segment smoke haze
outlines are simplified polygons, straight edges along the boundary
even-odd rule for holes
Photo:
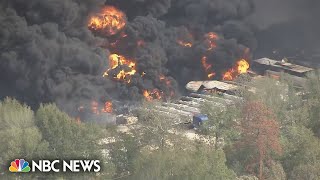
[[[320,38],[319,33],[320,27],[315,18],[319,16],[320,2],[315,0],[300,1],[296,0],[272,0],[266,1],[258,0],[110,0],[2,0],[0,5],[0,98],[12,96],[36,108],[42,102],[55,102],[67,112],[71,113],[80,105],[95,100],[102,102],[112,99],[121,100],[142,100],[144,90],[158,89],[167,96],[177,95],[188,81],[206,79],[209,72],[215,72],[214,79],[221,79],[224,72],[233,67],[239,59],[244,58],[250,61],[252,57],[268,56],[272,57],[291,56],[298,54],[301,61],[308,59],[307,52],[320,52],[319,47]],[[126,14],[127,24],[122,31],[113,36],[104,36],[88,29],[87,24],[91,15],[98,12],[105,5],[115,6]],[[109,68],[108,58],[111,53],[116,53],[134,59],[137,65],[137,73],[131,77],[130,84],[117,81],[107,77],[102,77],[103,73]],[[183,46],[176,41],[191,43],[192,47]],[[216,33],[218,38],[210,39],[208,33]],[[204,59],[210,68],[203,68]],[[113,69],[116,75],[120,69]],[[209,48],[214,46],[214,51]]]
[[[320,1],[314,0],[307,0],[303,1],[295,0],[268,0],[270,1],[257,0],[255,12],[249,19],[257,26],[256,36],[259,41],[259,47],[256,52],[256,56],[268,56],[276,58],[290,57],[297,61],[312,61],[318,64],[320,56],[320,37],[319,32],[320,28],[320,24],[317,19],[320,17]]]

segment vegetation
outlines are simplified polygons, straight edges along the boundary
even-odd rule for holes
[[[137,180],[141,179],[156,180],[199,180],[252,179],[285,180],[283,179],[298,180],[308,179],[315,180],[320,179],[320,83],[320,71],[310,75],[304,87],[298,89],[284,77],[279,81],[267,78],[252,80],[248,77],[242,81],[249,87],[254,87],[254,91],[239,91],[244,100],[233,105],[218,108],[212,104],[206,102],[200,107],[202,112],[208,115],[209,120],[200,127],[196,133],[201,137],[215,140],[213,144],[197,139],[192,140],[187,138],[183,132],[188,131],[187,125],[178,125],[173,123],[172,116],[154,110],[157,102],[146,103],[144,107],[137,114],[139,121],[130,132],[124,133],[115,130],[114,126],[106,129],[87,123],[79,123],[61,111],[53,104],[43,104],[35,112],[25,105],[13,99],[7,98],[0,102],[0,164],[2,169],[7,169],[9,164],[14,158],[37,159],[99,159],[104,162],[102,172],[98,174],[50,174],[49,177],[64,179],[110,179]],[[17,174],[5,173],[0,174],[0,179],[18,179]],[[41,174],[35,175],[31,173],[23,177],[28,179],[41,178]]]
[[[249,160],[246,164],[246,169],[250,172],[255,172],[254,169],[258,169],[257,172],[259,179],[263,179],[265,173],[264,168],[267,164],[267,162],[273,161],[272,156],[281,154],[282,150],[279,140],[279,130],[280,132],[279,126],[277,122],[274,118],[272,112],[264,105],[260,102],[247,102],[243,109],[243,117],[241,118],[239,126],[241,134],[240,138],[236,145],[241,149],[251,150],[249,156],[245,158]],[[244,157],[246,155],[241,155]]]
[[[16,158],[23,158],[27,160],[48,159],[59,159],[63,160],[74,159],[101,159],[100,151],[96,142],[101,136],[100,129],[92,125],[79,124],[73,119],[66,114],[62,112],[54,105],[50,104],[41,106],[35,114],[28,106],[21,104],[15,100],[8,98],[0,103],[0,137],[1,144],[0,149],[1,169],[9,169],[8,165]],[[13,178],[18,174],[3,174],[8,178]],[[62,178],[66,176],[71,178],[74,175],[59,174],[58,176]],[[86,180],[87,176],[80,175],[82,176],[73,178],[82,178]],[[41,173],[33,176],[41,177]],[[34,177],[30,174],[28,174],[32,180]]]
[[[205,147],[198,147],[193,150],[186,150],[176,149],[164,151],[156,151],[150,154],[144,155],[137,159],[136,164],[135,170],[133,176],[129,177],[128,179],[138,180],[143,179],[156,180],[160,180],[164,179],[173,180],[179,179],[184,180],[210,180],[214,179],[221,180],[232,180],[236,178],[235,173],[231,170],[225,165],[225,161],[226,161],[224,152],[220,150],[209,149]]]
[[[206,135],[212,136],[220,143],[215,143],[215,147],[218,148],[222,145],[225,144],[229,145],[233,143],[239,135],[240,132],[239,129],[231,128],[229,127],[233,127],[237,120],[239,120],[241,113],[241,109],[240,105],[237,104],[236,106],[230,106],[226,109],[222,107],[217,107],[213,105],[210,103],[204,103],[202,107],[201,106],[201,111],[202,113],[207,115],[210,120],[211,121],[205,122],[205,124],[201,127],[200,128],[200,133],[202,133]]]
[[[25,105],[21,105],[18,101],[11,99],[7,98],[2,102],[0,102],[0,161],[1,169],[8,169],[11,161],[19,157],[27,159],[34,159],[43,157],[47,155],[49,144],[43,137],[39,129],[35,124],[34,113],[30,108]]]

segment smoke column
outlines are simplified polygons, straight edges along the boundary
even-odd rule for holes
[[[319,32],[320,28],[320,24],[317,19],[320,15],[320,1],[314,0],[307,0],[303,1],[295,0],[271,0],[269,1],[257,0],[255,12],[252,16],[251,19],[257,28],[256,32],[259,43],[259,47],[256,52],[256,57],[267,56],[278,58],[288,57],[300,63],[308,61],[319,64],[320,52],[320,37]]]
[[[115,0],[2,0],[0,6],[0,99],[10,95],[36,108],[42,102],[53,102],[67,112],[73,113],[78,105],[91,103],[92,99],[102,103],[108,100],[118,100],[139,101],[148,93],[157,98],[159,94],[170,98],[178,95],[189,80],[222,79],[224,73],[233,68],[240,59],[245,59],[250,62],[252,56],[275,56],[273,48],[287,53],[287,47],[291,50],[296,48],[293,44],[305,45],[306,49],[319,49],[315,40],[319,40],[319,24],[314,22],[312,18],[318,17],[319,2],[311,0],[301,2],[297,0],[293,1],[285,0],[275,1],[247,0]],[[112,6],[123,12],[126,17],[126,26],[118,32],[108,35],[94,31],[87,26],[91,17],[99,12],[104,6]],[[103,76],[109,70],[107,74],[119,75],[120,71],[130,69],[127,64],[122,64],[115,68],[110,67],[109,54],[119,54],[135,63],[135,71],[126,82],[116,80],[111,75]]]

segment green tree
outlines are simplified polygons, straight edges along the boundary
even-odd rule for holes
[[[59,159],[63,160],[72,159],[99,159],[101,163],[101,172],[99,177],[104,179],[112,177],[114,174],[114,170],[113,166],[102,154],[102,148],[98,143],[103,137],[102,129],[96,126],[91,124],[81,123],[77,123],[76,120],[70,117],[65,113],[60,111],[56,105],[52,104],[45,105],[41,105],[36,114],[36,124],[39,128],[42,134],[44,139],[49,143],[49,147],[48,154],[45,159]],[[74,179],[89,179],[94,177],[97,175],[94,173],[84,174],[82,173],[78,174],[70,173],[65,174],[55,174],[51,175],[51,178]],[[40,173],[39,176],[43,176]]]
[[[228,144],[233,142],[239,134],[240,133],[236,130],[238,129],[233,128],[236,121],[240,116],[241,115],[240,108],[237,106],[228,106],[227,108],[223,107],[218,107],[209,102],[203,104],[200,108],[202,113],[207,115],[209,120],[202,125],[201,130],[205,134],[214,136],[216,140],[218,140],[222,139]]]
[[[166,148],[175,142],[179,142],[179,136],[172,132],[173,128],[178,129],[179,129],[176,125],[174,128],[174,119],[168,115],[165,114],[156,110],[155,106],[156,106],[160,105],[157,103],[146,103],[141,109],[138,114],[139,121],[140,127],[134,132],[136,135],[142,137],[139,141],[144,145],[150,145],[164,150]]]
[[[171,150],[165,151],[154,151],[151,153],[147,153],[137,159],[135,163],[136,168],[133,175],[127,179],[138,180],[142,179],[155,180],[211,180],[213,179],[218,180],[222,180],[235,179],[235,175],[233,171],[228,169],[225,163],[226,159],[223,150],[215,150],[211,148],[205,147],[202,146],[192,150],[185,150],[177,148]]]
[[[292,180],[319,180],[320,178],[320,162],[316,162],[318,163],[306,164],[302,164],[294,168],[291,174],[290,175],[289,179]]]
[[[42,139],[42,136],[39,130],[35,124],[33,111],[28,106],[20,104],[17,100],[6,98],[4,101],[0,102],[0,159],[1,169],[8,169],[11,161],[17,158],[23,158],[27,160],[44,157],[47,153],[48,147],[48,143]],[[0,177],[1,180],[1,174]]]
[[[287,96],[288,88],[287,84],[283,83],[280,82],[274,79],[263,77],[265,78],[260,78],[254,81],[252,81],[250,85],[255,88],[255,92],[253,93],[247,93],[247,96],[244,98],[249,101],[259,101],[263,103],[274,112],[274,115],[281,121],[285,115],[284,114],[286,107],[286,102],[288,98]]]
[[[314,136],[313,132],[309,129],[303,126],[288,126],[283,129],[282,136],[282,141],[284,152],[281,158],[282,163],[285,170],[288,174],[292,174],[295,168],[300,166],[302,167],[307,164],[312,165],[320,163],[320,142],[318,138]]]
[[[269,165],[268,169],[264,170],[266,171],[266,180],[286,180],[287,178],[286,179],[286,174],[283,168],[281,163],[276,161],[271,161],[269,164]]]
[[[265,104],[269,108],[271,109],[279,123],[283,126],[296,124],[305,125],[309,124],[309,111],[307,105],[303,99],[302,95],[298,95],[301,90],[296,88],[290,79],[286,78],[287,74],[282,74],[280,81],[273,79],[265,77],[264,78],[260,78],[251,82],[250,85],[255,88],[255,93],[249,92],[245,93],[245,99],[249,101],[259,101]]]
[[[49,149],[51,158],[60,159],[91,158],[95,158],[99,157],[100,151],[97,144],[98,140],[102,137],[101,130],[97,127],[93,125],[81,123],[77,123],[74,119],[69,117],[66,113],[60,111],[56,105],[52,104],[46,105],[41,105],[36,114],[36,123],[40,130],[43,135],[43,137],[49,144]]]
[[[138,143],[139,139],[130,135],[124,134],[116,134],[115,137],[119,140],[110,144],[108,147],[109,151],[109,155],[112,163],[115,167],[115,178],[126,177],[130,175],[133,171],[134,167],[134,160],[140,153],[140,147],[141,147]]]
[[[320,110],[319,112],[320,106],[320,70],[317,70],[317,71],[308,75],[308,80],[305,88],[306,94],[306,99],[307,101],[310,118],[310,123],[308,127],[312,128],[314,132],[319,138],[320,136]]]
[[[133,173],[136,165],[135,162],[137,157],[141,157],[141,152],[151,152],[155,150],[167,151],[173,148],[172,145],[176,146],[177,144],[179,148],[185,147],[184,141],[180,141],[181,137],[170,131],[173,129],[173,121],[170,117],[159,112],[155,110],[155,106],[160,105],[156,102],[146,102],[141,109],[137,112],[138,118],[138,124],[131,126],[129,134],[124,134],[114,131],[113,130],[111,135],[116,141],[108,145],[109,155],[112,162],[115,166],[116,174],[114,178],[118,179],[122,179],[129,176]]]

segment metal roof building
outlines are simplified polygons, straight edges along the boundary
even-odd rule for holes
[[[214,89],[222,91],[230,91],[235,90],[239,87],[235,85],[219,81],[214,81],[214,80],[212,81],[193,81],[189,82],[186,86],[186,89],[192,92],[197,92],[202,89],[207,90]]]
[[[257,69],[261,74],[261,70],[265,71],[266,69],[274,71],[281,71],[294,75],[301,76],[305,76],[306,74],[307,73],[312,71],[315,69],[307,67],[295,64],[289,63],[290,62],[279,61],[267,58],[262,58],[252,61],[254,62]]]

